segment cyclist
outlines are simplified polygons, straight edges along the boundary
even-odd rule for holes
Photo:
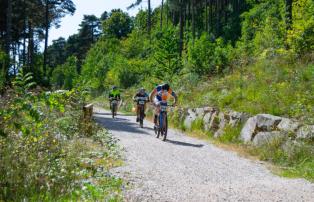
[[[136,117],[136,122],[139,122],[140,116],[140,108],[139,101],[143,101],[145,102],[144,106],[144,110],[145,112],[146,106],[146,102],[150,101],[149,100],[149,97],[144,88],[142,88],[144,87],[140,88],[138,92],[137,92],[133,98],[133,99],[137,104],[136,109],[137,119]],[[144,117],[145,117],[145,113],[144,112]]]
[[[109,93],[109,100],[110,110],[111,108],[111,102],[114,100],[120,101],[121,97],[120,98],[120,93],[119,89],[115,86],[112,86],[112,88],[110,92]]]
[[[173,106],[175,106],[177,102],[177,96],[175,92],[170,88],[169,84],[165,83],[166,84],[159,85],[150,93],[149,100],[154,103],[155,109],[154,116],[154,120],[155,128],[157,125],[157,121],[158,115],[160,112],[160,102],[162,101],[166,101],[169,99],[169,95],[172,95],[170,96],[174,97],[174,102]]]

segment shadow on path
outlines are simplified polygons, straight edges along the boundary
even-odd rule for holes
[[[182,146],[186,146],[200,148],[204,146],[203,144],[194,144],[183,142],[172,140],[167,139],[166,142],[173,144]]]
[[[107,129],[113,131],[118,131],[123,132],[140,134],[151,135],[149,132],[139,127],[139,124],[131,122],[129,119],[121,118],[117,117],[113,119],[114,118],[103,116],[108,114],[110,113],[95,113],[93,118],[94,118],[96,122],[97,122],[103,126]]]

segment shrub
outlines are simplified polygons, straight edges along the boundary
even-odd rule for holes
[[[195,40],[194,45],[193,42],[189,42],[188,59],[189,63],[191,72],[195,72],[200,75],[214,75],[222,72],[230,63],[232,59],[232,46],[229,44],[225,44],[222,38],[219,38],[215,40],[211,39],[208,34],[203,34],[199,39]]]

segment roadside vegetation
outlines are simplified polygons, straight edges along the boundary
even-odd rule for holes
[[[77,90],[67,91],[45,92],[38,88],[29,90],[36,84],[32,82],[32,75],[20,72],[13,83],[13,88],[7,91],[1,99],[0,120],[0,186],[0,200],[7,201],[22,201],[26,200],[37,201],[111,200],[115,201],[121,199],[121,192],[122,180],[110,175],[110,168],[121,164],[119,150],[114,139],[110,137],[106,130],[92,122],[85,123],[82,117],[83,94]]]

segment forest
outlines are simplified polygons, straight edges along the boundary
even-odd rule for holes
[[[117,149],[106,130],[92,124],[92,131],[86,132],[79,122],[80,105],[101,96],[106,103],[106,97],[113,84],[121,88],[126,100],[130,99],[130,95],[142,86],[149,91],[159,84],[168,82],[178,94],[180,107],[215,106],[221,108],[229,108],[254,114],[265,113],[297,119],[314,125],[314,0],[161,0],[158,7],[152,9],[150,1],[135,0],[127,9],[138,9],[140,5],[146,5],[134,17],[121,9],[105,10],[101,16],[85,15],[76,33],[66,39],[61,37],[48,44],[51,27],[60,26],[63,17],[74,14],[76,9],[74,0],[0,0],[0,137],[0,185],[7,188],[0,188],[0,200],[22,200],[26,197],[32,200],[74,199],[72,198],[92,200],[109,197],[119,199],[119,195],[109,195],[120,191],[121,182],[113,177],[104,176],[101,180],[100,186],[85,184],[85,191],[80,190],[83,182],[77,182],[77,178],[83,179],[97,174],[99,164],[88,167],[78,159],[92,154],[83,153],[78,156],[74,153],[82,146],[78,143],[68,145],[68,140],[75,141],[78,136],[93,137],[95,145],[103,144],[110,145],[100,152],[105,162],[104,169],[109,169],[115,164],[119,164]],[[85,171],[79,176],[73,174],[81,168]],[[132,103],[125,106],[125,110],[132,109]],[[309,174],[312,180],[314,171]],[[314,159],[309,159],[313,166]],[[61,173],[63,178],[56,174]]]

